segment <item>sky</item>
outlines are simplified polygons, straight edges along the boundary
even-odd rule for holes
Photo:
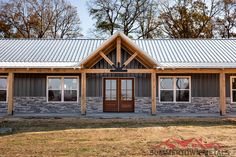
[[[84,37],[89,38],[88,33],[89,35],[89,28],[90,30],[93,26],[94,21],[92,19],[89,15],[89,11],[88,13],[86,2],[89,0],[68,0],[70,1],[72,5],[77,7],[78,13],[81,21],[82,35],[83,33]]]

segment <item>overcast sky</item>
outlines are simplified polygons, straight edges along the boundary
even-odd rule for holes
[[[79,16],[81,21],[82,34],[86,37],[89,38],[88,33],[89,29],[92,28],[93,24],[92,18],[90,17],[89,16],[88,9],[87,11],[87,6],[86,4],[87,0],[70,0],[70,1],[72,4],[73,5],[77,7]]]

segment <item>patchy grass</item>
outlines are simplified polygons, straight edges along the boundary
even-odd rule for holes
[[[51,119],[6,119],[0,121],[0,127],[9,127],[13,128],[13,133],[6,135],[0,135],[0,156],[48,156],[151,156],[150,149],[155,145],[167,139],[172,138],[186,139],[193,138],[202,138],[206,141],[221,143],[229,148],[231,152],[236,152],[236,119],[198,119],[194,118],[190,119],[186,118],[170,119],[172,118],[152,119],[77,119],[71,118],[55,119],[49,118]]]

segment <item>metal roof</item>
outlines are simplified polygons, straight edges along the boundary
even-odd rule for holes
[[[37,67],[43,68],[52,67],[58,67],[62,68],[73,67],[79,64],[84,59],[97,49],[106,40],[94,39],[0,39],[0,67],[5,68],[17,68],[28,67],[26,68]],[[133,40],[134,43],[156,61],[162,68],[236,68],[236,39],[158,39],[156,40]]]

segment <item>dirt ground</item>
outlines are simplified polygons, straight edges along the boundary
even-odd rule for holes
[[[179,149],[184,149],[183,145],[178,145],[172,140],[177,139],[182,140],[195,139],[187,146],[192,148],[194,143],[197,149],[196,141],[201,142],[206,146],[207,143],[216,143],[221,145],[221,150],[227,151],[228,154],[214,154],[210,156],[236,156],[236,119],[230,119],[216,118],[212,119],[200,118],[170,118],[148,119],[90,119],[68,118],[49,118],[41,119],[30,117],[32,118],[20,118],[0,119],[0,127],[3,128],[9,127],[13,129],[13,132],[9,134],[0,134],[0,156],[25,156],[23,157],[32,156],[118,156],[161,156],[152,152],[160,145],[160,144],[169,140],[169,143],[177,145]],[[169,149],[168,145],[164,145],[163,149]],[[208,156],[203,154],[194,156]]]

